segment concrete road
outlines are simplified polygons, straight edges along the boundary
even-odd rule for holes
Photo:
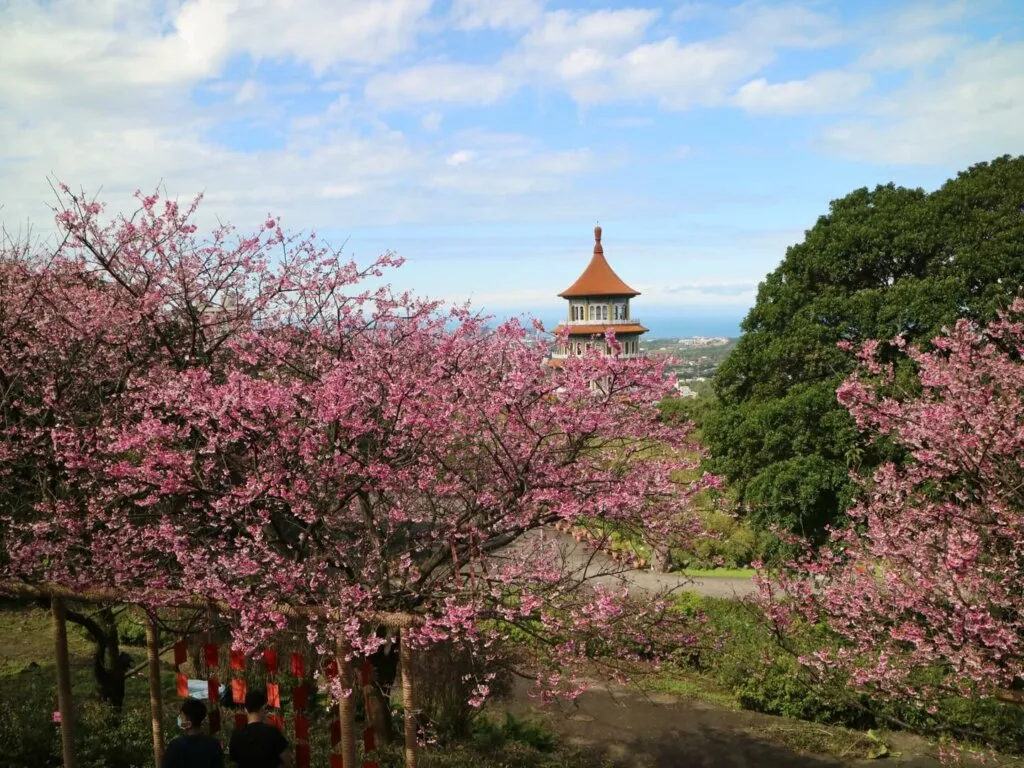
[[[565,570],[580,578],[586,578],[593,583],[616,586],[625,581],[633,592],[653,594],[668,590],[683,591],[693,591],[704,596],[724,598],[737,598],[749,595],[756,591],[750,578],[716,577],[699,578],[676,574],[657,573],[648,570],[626,569],[607,555],[582,546],[571,537],[549,528],[538,531],[531,531],[509,547],[495,554],[500,558],[502,552],[526,549],[543,540],[554,543],[561,551]]]

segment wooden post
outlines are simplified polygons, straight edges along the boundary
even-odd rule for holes
[[[349,696],[342,696],[339,702],[339,715],[341,730],[342,761],[345,768],[353,768],[357,765],[355,715],[356,705],[354,690],[353,669],[350,661],[346,658],[349,652],[348,644],[343,640],[338,640],[336,660],[341,689],[349,689]]]
[[[155,622],[155,616],[147,614],[146,633],[148,664],[148,675],[152,723],[153,749],[155,768],[161,768],[163,763],[164,745],[163,722],[162,689],[160,670],[160,652],[158,628]]]
[[[77,768],[74,742],[74,719],[69,662],[67,637],[65,604],[62,598],[54,597],[51,601],[54,631],[57,678],[58,709],[61,722],[61,736],[64,768]]]
[[[415,696],[412,667],[412,650],[407,640],[407,631],[401,631],[400,635],[399,650],[399,659],[402,681],[402,693],[404,713],[404,720],[405,764],[406,768],[416,768],[417,762],[417,730],[415,709]]]

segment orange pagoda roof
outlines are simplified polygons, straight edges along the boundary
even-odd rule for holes
[[[636,296],[641,294],[629,286],[618,276],[610,266],[604,256],[601,240],[602,231],[600,226],[596,226],[594,231],[595,235],[595,244],[592,258],[588,266],[577,280],[569,288],[557,295],[564,298],[596,296]]]

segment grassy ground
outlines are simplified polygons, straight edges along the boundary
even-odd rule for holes
[[[687,568],[676,572],[689,576],[699,578],[743,578],[748,579],[753,577],[756,572],[754,569],[742,568],[721,568],[707,569]]]
[[[608,687],[583,694],[582,706],[567,710],[564,717],[535,711],[535,701],[522,692],[497,705],[488,719],[479,722],[465,742],[428,748],[420,763],[428,768],[540,768],[600,766],[627,768],[682,764],[715,764],[739,766],[818,766],[812,755],[828,757],[844,765],[901,751],[905,757],[915,751],[913,765],[934,765],[925,755],[931,749],[921,740],[896,747],[889,736],[742,711],[740,697],[707,674],[668,668],[644,675],[635,689]],[[0,744],[4,744],[5,767],[16,768],[59,768],[59,729],[50,720],[56,706],[52,623],[48,612],[37,609],[13,609],[0,605],[0,724]],[[69,640],[76,704],[83,727],[79,728],[80,768],[142,768],[152,763],[148,690],[144,676],[129,680],[125,716],[118,721],[96,705],[90,668],[91,645],[77,628],[69,625]],[[166,733],[173,736],[175,711],[174,673],[167,658],[162,674]],[[314,744],[314,768],[325,768],[326,745]],[[382,765],[399,764],[397,749],[380,755]],[[127,647],[136,664],[145,660],[143,648]],[[319,737],[326,738],[326,728],[322,722],[312,724]],[[715,763],[715,755],[728,759]]]

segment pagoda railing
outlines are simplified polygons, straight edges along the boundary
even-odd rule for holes
[[[600,325],[613,328],[617,325],[627,325],[642,324],[638,318],[634,317],[623,320],[563,320],[558,324],[568,326],[581,326]]]

